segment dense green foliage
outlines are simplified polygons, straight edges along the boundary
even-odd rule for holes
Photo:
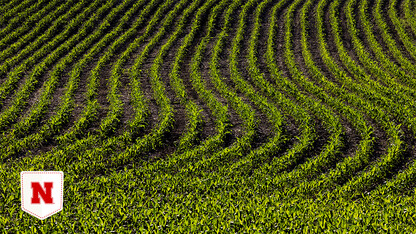
[[[359,233],[400,232],[416,232],[416,163],[415,159],[416,111],[416,2],[412,0],[134,0],[115,1],[42,0],[2,1],[0,5],[0,233],[105,232],[173,232],[262,233],[279,232],[314,233],[355,232]],[[63,211],[41,221],[22,211],[20,201],[20,171],[55,170],[65,172]]]

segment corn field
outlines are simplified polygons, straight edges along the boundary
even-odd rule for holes
[[[416,227],[416,13],[416,0],[235,0],[0,0],[0,233],[197,233],[201,232],[218,233],[345,233],[416,232]],[[63,171],[65,175],[64,207],[62,211],[45,220],[39,220],[20,210],[20,171]]]

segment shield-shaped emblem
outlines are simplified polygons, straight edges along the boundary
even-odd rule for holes
[[[47,218],[63,209],[63,188],[64,180],[62,171],[23,171],[21,174],[21,202],[22,210],[42,220]]]

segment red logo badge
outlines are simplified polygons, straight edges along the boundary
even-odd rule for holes
[[[59,171],[23,171],[21,174],[21,198],[22,210],[42,220],[62,210],[63,206],[63,172]]]

